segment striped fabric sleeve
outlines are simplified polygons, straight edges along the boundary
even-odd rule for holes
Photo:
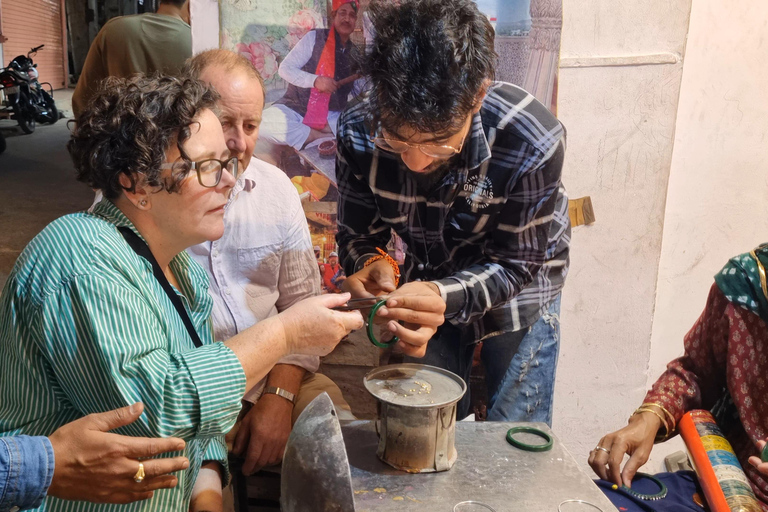
[[[382,220],[372,191],[354,165],[355,158],[349,145],[352,143],[339,131],[336,169],[337,181],[339,185],[338,222],[338,231],[336,235],[341,265],[348,276],[358,271],[369,257],[378,254],[376,248],[385,249],[391,237],[390,227]],[[348,137],[357,136],[350,130]]]
[[[220,463],[222,470],[222,487],[226,487],[229,483],[231,478],[231,474],[228,462],[228,451],[224,436],[216,436],[210,440],[203,457],[203,462],[208,461],[215,461]]]
[[[138,421],[121,429],[121,433],[134,436],[163,437],[173,436],[188,439],[198,436],[213,436],[227,433],[234,425],[245,389],[245,375],[236,355],[223,343],[215,343],[195,349],[189,339],[175,339],[180,336],[189,337],[183,327],[170,333],[164,328],[167,324],[158,317],[163,308],[153,307],[148,301],[155,299],[141,296],[133,289],[100,276],[80,275],[62,284],[56,292],[48,295],[38,316],[38,320],[50,366],[67,399],[84,415],[125,406],[141,400],[145,405],[145,412]],[[169,351],[169,347],[181,347],[176,351]]]
[[[519,178],[510,192],[503,208],[499,214],[499,220],[490,240],[483,249],[486,261],[469,267],[436,282],[446,303],[445,317],[461,325],[477,320],[496,305],[505,303],[515,298],[534,278],[536,274],[548,259],[547,250],[550,229],[557,200],[557,192],[560,185],[565,148],[563,140],[554,146],[551,152],[539,158],[537,164]]]

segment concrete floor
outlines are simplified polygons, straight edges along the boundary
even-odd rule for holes
[[[0,119],[0,130],[6,138],[7,149],[0,157],[0,290],[4,285],[17,257],[31,239],[53,220],[65,214],[87,208],[92,201],[93,193],[88,187],[76,181],[73,167],[65,146],[69,138],[66,117],[53,125],[38,125],[36,131],[30,135],[22,134],[15,121]],[[71,115],[71,89],[54,92],[54,97],[60,110],[67,116]]]

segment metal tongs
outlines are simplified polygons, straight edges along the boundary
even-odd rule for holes
[[[399,338],[395,336],[389,342],[382,342],[377,339],[373,330],[375,316],[379,309],[384,306],[390,297],[385,295],[376,297],[358,298],[350,299],[345,305],[334,307],[333,310],[340,311],[349,311],[371,309],[366,324],[367,335],[372,344],[380,348],[388,348],[398,342]]]
[[[358,298],[351,299],[344,305],[332,308],[333,310],[342,311],[350,311],[366,309],[374,307],[379,302],[386,302],[389,298],[389,296],[385,296]]]

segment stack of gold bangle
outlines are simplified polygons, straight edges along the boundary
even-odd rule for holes
[[[664,435],[657,435],[656,442],[660,442],[669,438],[675,430],[676,424],[674,416],[664,407],[660,404],[656,403],[644,403],[631,415],[633,416],[643,412],[647,412],[656,415],[660,420],[665,430]]]

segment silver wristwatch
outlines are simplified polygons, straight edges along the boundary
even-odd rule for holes
[[[262,395],[267,394],[275,394],[284,398],[290,402],[295,405],[296,401],[296,395],[282,388],[277,387],[273,386],[268,386],[270,387],[266,387],[262,393]]]

